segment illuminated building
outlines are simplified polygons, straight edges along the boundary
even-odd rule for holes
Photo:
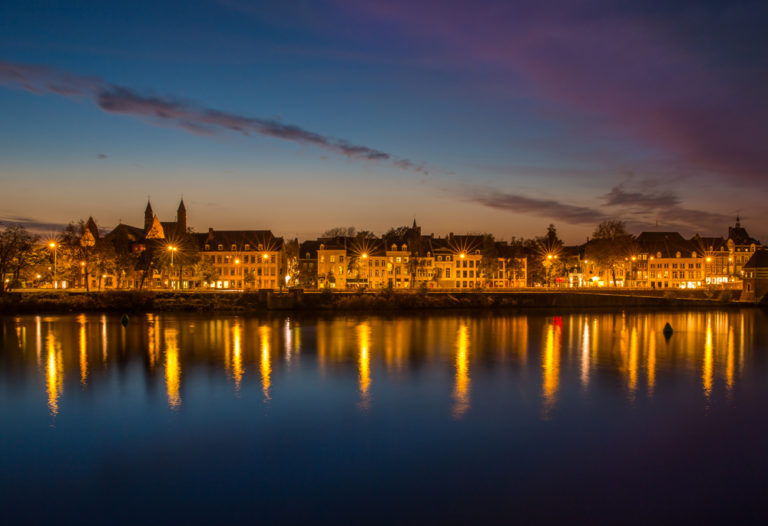
[[[744,265],[742,270],[743,274],[743,292],[742,301],[762,302],[768,292],[768,250],[760,249],[753,253],[751,257]]]
[[[208,234],[194,234],[198,242],[202,261],[207,263],[214,272],[212,278],[203,282],[204,287],[219,289],[277,289],[283,287],[286,264],[283,238],[275,237],[270,230],[233,230],[219,231],[209,228]]]

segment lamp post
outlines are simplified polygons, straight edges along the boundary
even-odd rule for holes
[[[170,287],[173,288],[173,274],[172,276],[173,268],[173,259],[174,255],[177,250],[177,247],[173,245],[168,245],[167,249],[170,253],[171,259],[170,263],[171,265],[171,270]]]
[[[54,284],[54,288],[58,288],[57,275],[57,244],[54,242],[50,242],[49,245],[53,252],[54,260],[54,267],[53,276]]]

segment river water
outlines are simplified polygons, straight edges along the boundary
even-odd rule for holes
[[[24,522],[136,523],[541,523],[569,519],[609,523],[646,523],[651,520],[762,521],[768,507],[768,313],[757,309],[709,311],[449,315],[301,317],[151,314],[134,316],[124,328],[119,316],[86,314],[1,317],[0,382],[0,497],[5,524]],[[661,330],[668,321],[675,331],[668,339]]]

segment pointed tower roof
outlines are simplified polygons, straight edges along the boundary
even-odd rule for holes
[[[178,207],[178,210],[179,212],[186,211],[186,209],[184,203],[183,198],[182,198]]]
[[[146,239],[164,239],[165,237],[164,229],[161,223],[156,215],[153,218],[153,222],[146,235]]]
[[[90,232],[94,239],[99,239],[99,233],[98,228],[92,216],[89,217],[83,229]]]
[[[147,213],[155,215],[153,213],[153,212],[149,198],[148,197],[147,205],[145,209],[145,214]]]

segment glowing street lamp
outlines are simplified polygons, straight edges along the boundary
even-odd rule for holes
[[[176,246],[172,245],[168,245],[167,249],[170,253],[171,257],[171,266],[173,266],[173,257],[175,253],[178,249]]]
[[[54,241],[50,242],[48,246],[50,247],[53,252],[54,260],[54,270],[53,274],[54,284],[54,288],[57,288],[58,285],[57,280],[57,245]]]
[[[462,252],[460,255],[460,258],[463,259],[466,257],[465,253]]]

